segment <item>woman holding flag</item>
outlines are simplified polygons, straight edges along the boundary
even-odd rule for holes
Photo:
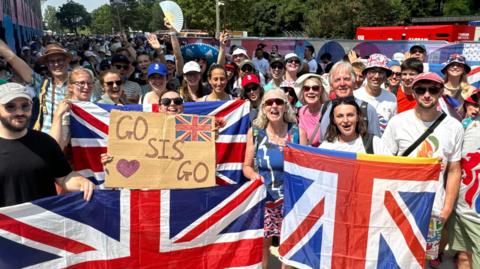
[[[280,231],[282,219],[283,195],[283,163],[284,159],[283,154],[283,150],[287,143],[299,143],[305,145],[307,141],[306,134],[304,130],[298,127],[294,110],[288,102],[283,91],[275,89],[269,91],[265,94],[259,107],[259,113],[257,118],[253,122],[253,126],[249,130],[247,136],[247,145],[243,170],[244,176],[251,180],[262,180],[266,186],[267,192],[267,199],[265,211],[264,230],[265,237],[263,247],[263,268],[268,268],[268,258],[269,248],[272,243],[272,238],[280,236]]]

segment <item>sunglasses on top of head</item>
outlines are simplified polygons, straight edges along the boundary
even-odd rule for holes
[[[413,90],[416,94],[421,95],[425,94],[428,91],[430,95],[435,95],[439,94],[442,89],[443,88],[439,87],[433,86],[435,87],[415,87]]]
[[[172,101],[174,105],[182,105],[183,103],[183,99],[181,97],[177,97],[175,98],[162,98],[160,101],[161,105],[166,106],[168,106],[172,104]]]

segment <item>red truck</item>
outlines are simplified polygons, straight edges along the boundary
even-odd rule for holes
[[[420,26],[393,26],[371,27],[358,27],[356,33],[356,40],[417,40],[421,41],[426,40],[442,40],[451,42],[460,41],[475,41],[475,34],[476,26],[470,25],[424,25]]]

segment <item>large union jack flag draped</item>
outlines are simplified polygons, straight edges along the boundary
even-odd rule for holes
[[[191,190],[134,191],[103,190],[95,191],[90,202],[83,201],[83,193],[72,193],[43,199],[15,206],[0,208],[0,268],[150,268],[198,268],[202,269],[219,268],[261,268],[263,231],[263,214],[265,190],[261,181],[250,181],[246,183]]]
[[[299,268],[423,268],[426,251],[426,240],[429,222],[440,170],[440,165],[436,159],[371,156],[373,155],[346,153],[290,145],[285,151],[285,181],[284,214],[279,251],[285,262]]]
[[[130,111],[158,112],[158,105],[138,105],[118,106],[98,104],[83,102],[79,102],[72,105],[72,111],[70,119],[72,152],[74,170],[94,181],[98,186],[104,182],[105,175],[100,160],[100,155],[107,151],[107,145],[110,109],[116,109]],[[185,103],[185,114],[211,115],[225,121],[225,126],[220,129],[216,144],[217,163],[216,174],[218,184],[233,184],[241,181],[243,177],[242,172],[242,166],[246,144],[246,135],[249,125],[249,103],[241,100],[229,101]],[[190,121],[194,121],[202,123],[202,119],[193,117]],[[191,130],[189,137],[194,138]],[[201,135],[206,139],[206,133]],[[201,130],[197,130],[196,137]],[[183,123],[189,119],[183,119]]]

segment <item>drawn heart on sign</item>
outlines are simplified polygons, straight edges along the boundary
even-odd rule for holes
[[[122,175],[127,178],[131,176],[140,168],[140,164],[139,161],[135,160],[130,161],[123,159],[122,159],[118,161],[116,167],[118,172]]]

